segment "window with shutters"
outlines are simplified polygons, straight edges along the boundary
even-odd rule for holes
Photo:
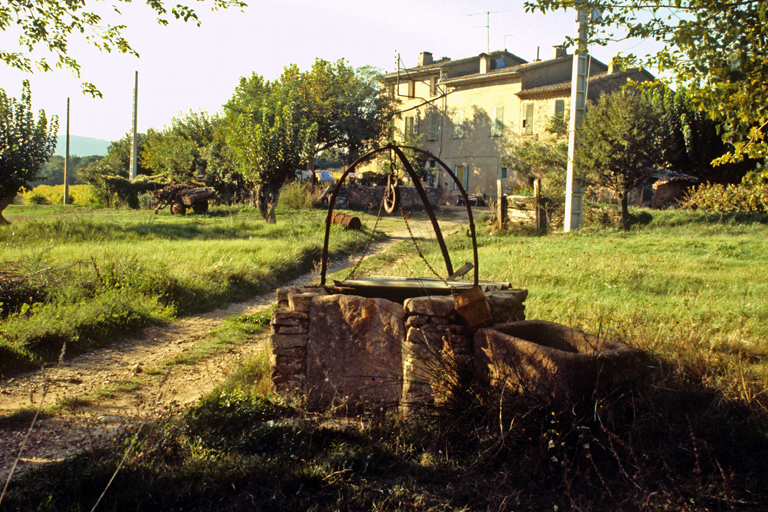
[[[435,112],[431,112],[429,115],[428,140],[433,141],[437,140],[438,136],[439,120],[439,113]]]
[[[407,97],[411,98],[415,97],[415,81],[413,80],[408,80],[407,85]]]
[[[561,99],[558,99],[554,101],[554,115],[559,116],[563,117],[565,112],[565,100]]]
[[[404,135],[407,140],[413,137],[414,127],[414,116],[406,116],[404,120]]]
[[[503,128],[503,106],[496,106],[492,107],[491,114],[491,136],[501,136]]]
[[[533,134],[534,122],[534,103],[527,103],[522,105],[522,133],[526,135]]]
[[[464,137],[464,110],[459,110],[453,113],[453,139]]]

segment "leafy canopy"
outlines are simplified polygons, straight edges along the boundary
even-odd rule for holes
[[[303,72],[295,64],[287,65],[279,79],[273,82],[267,82],[260,76],[254,73],[250,78],[242,78],[232,98],[225,106],[230,119],[243,113],[256,112],[265,105],[275,109],[276,103],[293,103],[298,117],[317,125],[317,137],[313,155],[332,149],[348,162],[369,149],[384,135],[395,113],[393,100],[378,83],[379,71],[369,66],[353,68],[342,59],[334,63],[317,58],[311,69]]]
[[[7,32],[14,26],[18,29],[18,47],[13,49],[0,49],[0,61],[14,68],[30,73],[36,70],[49,71],[55,68],[69,68],[79,79],[81,67],[76,59],[68,54],[70,40],[75,36],[82,37],[90,44],[103,51],[139,55],[122,34],[127,25],[106,23],[102,14],[119,15],[123,4],[129,4],[132,0],[116,0],[100,3],[93,0],[11,0],[0,5],[0,31]],[[147,0],[147,4],[159,24],[167,26],[170,18],[195,23],[198,27],[201,23],[195,9],[180,3],[172,6],[162,0]],[[232,7],[244,8],[247,4],[240,0],[212,0],[212,10],[224,9]],[[82,86],[84,92],[97,96],[102,96],[94,84],[85,81]],[[52,64],[46,57],[34,58],[29,54],[40,49],[45,49],[53,58]]]
[[[766,161],[768,157],[768,142],[765,137],[768,126],[768,4],[765,0],[676,0],[669,2],[658,0],[537,0],[526,2],[526,11],[538,10],[545,12],[579,6],[589,12],[597,8],[603,15],[590,25],[588,42],[601,45],[628,38],[651,39],[663,43],[665,47],[656,53],[639,57],[632,54],[626,55],[623,60],[628,64],[638,61],[659,71],[687,89],[694,106],[705,111],[719,124],[723,140],[732,144],[731,152],[718,159],[718,163],[738,161],[746,157]],[[576,43],[572,38],[567,42]]]

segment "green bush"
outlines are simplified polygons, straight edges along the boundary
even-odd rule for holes
[[[691,208],[699,208],[724,213],[740,212],[761,213],[768,213],[768,184],[764,183],[751,186],[742,184],[736,185],[732,184],[726,185],[708,183],[699,186],[689,193],[685,199],[684,206]]]
[[[48,185],[40,185],[23,194],[24,202],[29,205],[40,205],[51,204],[58,205],[63,204],[64,190],[64,185],[58,185],[52,186]],[[80,205],[92,205],[96,204],[96,199],[93,195],[91,189],[88,185],[70,185],[69,190],[68,203]]]
[[[283,187],[280,196],[280,205],[284,208],[298,210],[309,209],[313,207],[316,199],[319,195],[319,191],[315,186],[310,183],[302,183],[298,181],[293,181]]]
[[[43,205],[50,204],[50,202],[46,196],[34,191],[28,193],[24,195],[24,200],[26,204],[33,205]]]

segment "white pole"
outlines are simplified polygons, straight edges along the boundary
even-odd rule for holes
[[[138,141],[137,138],[137,111],[138,89],[138,70],[135,73],[135,82],[133,104],[133,113],[132,136],[131,156],[130,165],[130,179],[135,179],[137,176],[137,145]]]
[[[70,97],[67,100],[66,135],[65,156],[63,182],[64,186],[63,203],[64,205],[68,204],[68,173],[70,154]]]
[[[582,120],[586,108],[587,74],[587,51],[586,46],[588,13],[577,6],[576,17],[578,29],[578,51],[574,52],[573,61],[569,131],[569,139],[565,203],[564,232],[580,229],[582,220],[583,192],[583,185],[582,178],[575,172],[574,165],[576,131]]]

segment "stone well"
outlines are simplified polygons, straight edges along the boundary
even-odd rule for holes
[[[491,327],[471,329],[456,310],[453,297],[441,295],[407,298],[402,303],[384,299],[334,293],[323,287],[280,288],[277,293],[278,303],[271,323],[272,379],[275,390],[305,395],[313,408],[343,405],[377,407],[398,405],[408,407],[428,404],[446,399],[454,389],[475,378],[496,385],[501,384],[521,389],[526,382],[539,382],[543,388],[571,392],[596,381],[608,385],[627,377],[639,375],[647,368],[645,354],[636,349],[547,322],[525,322],[524,306],[527,290],[485,291],[492,315]]]

